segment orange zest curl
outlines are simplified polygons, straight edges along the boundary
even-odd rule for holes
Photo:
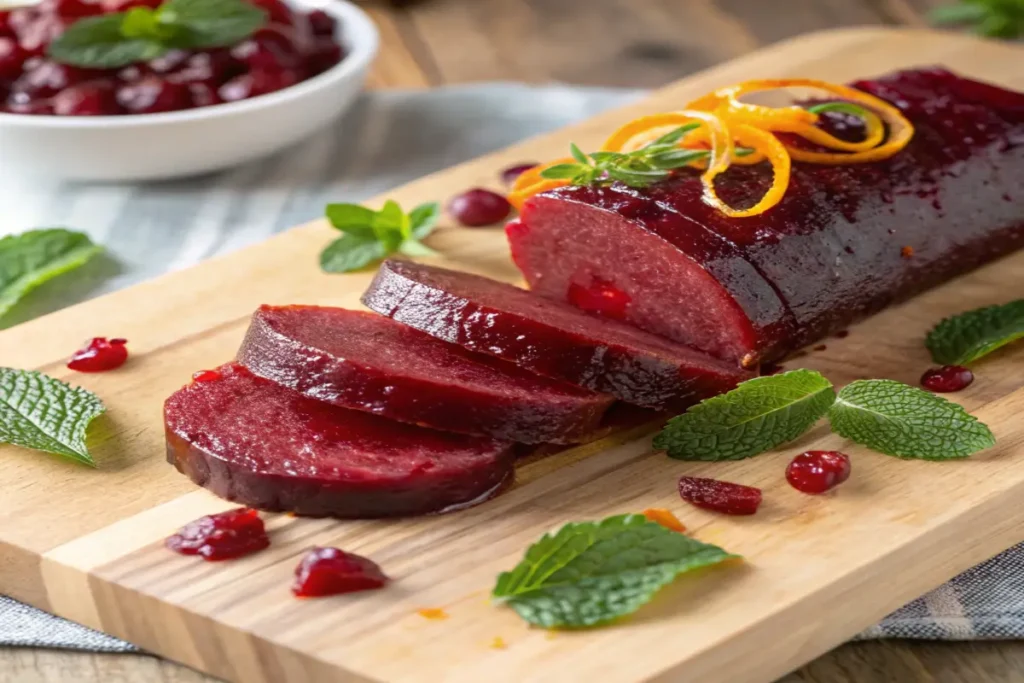
[[[707,152],[687,165],[700,170],[704,202],[729,217],[740,218],[762,214],[781,202],[789,185],[792,162],[835,165],[867,163],[886,159],[903,150],[913,137],[914,128],[898,109],[884,100],[854,88],[813,79],[794,78],[752,80],[717,90],[692,102],[683,110],[643,116],[627,123],[612,134],[600,151],[627,154],[643,149],[668,131],[684,126],[693,127],[677,142],[680,148]],[[764,162],[771,164],[773,176],[771,185],[757,203],[747,209],[735,209],[720,199],[715,188],[715,179],[733,165],[750,165]],[[519,210],[532,195],[571,184],[571,179],[545,177],[542,172],[554,166],[574,163],[574,159],[568,158],[541,165],[520,175],[507,198]],[[835,96],[827,103],[806,108],[794,105],[775,107],[744,102],[739,98],[748,94],[794,87],[808,88]],[[830,109],[844,111],[860,118],[865,126],[865,138],[858,142],[850,142],[835,137],[820,127],[820,113]],[[797,136],[825,151],[807,149],[789,143],[777,134]]]

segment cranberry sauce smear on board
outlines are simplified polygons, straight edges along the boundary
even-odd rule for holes
[[[525,443],[578,442],[597,430],[613,399],[610,395],[594,393],[565,382],[541,377],[513,364],[489,356],[473,353],[375,313],[314,306],[261,307],[255,314],[237,359],[254,373],[319,400],[441,430],[488,436]]]
[[[91,339],[87,345],[75,352],[67,364],[68,368],[79,372],[92,373],[109,371],[120,367],[128,360],[127,340],[120,338],[109,339],[101,337]]]
[[[334,18],[322,11],[305,12],[293,10],[282,0],[248,0],[266,11],[269,21],[251,36],[230,47],[195,51],[173,50],[151,60],[118,69],[85,69],[57,63],[45,57],[46,49],[72,23],[84,17],[129,10],[139,6],[157,8],[160,0],[45,0],[39,4],[0,11],[0,110],[12,113],[87,116],[158,113],[200,107],[254,97],[288,87],[326,71],[344,58],[344,50],[334,37],[336,29]]]
[[[565,187],[528,199],[520,219],[507,226],[513,257],[534,291],[553,300],[570,300],[574,287],[616,288],[629,298],[623,319],[639,327],[748,365],[774,359],[843,328],[854,321],[1024,245],[1024,95],[962,78],[940,69],[901,72],[853,85],[895,104],[914,125],[916,133],[907,148],[883,162],[830,166],[794,162],[790,185],[781,203],[759,216],[730,219],[704,203],[697,172],[683,171],[673,178],[640,190],[615,185],[606,188]],[[722,199],[733,206],[745,207],[762,195],[772,172],[762,165],[732,168],[715,182]],[[831,116],[826,123],[838,135],[855,135],[856,129]]]
[[[238,508],[233,510],[202,517],[184,526],[175,534],[167,538],[165,542],[166,547],[181,554],[190,555],[198,555],[209,561],[217,561],[238,558],[265,549],[270,543],[264,524],[256,510],[245,508]]]
[[[485,438],[445,433],[398,422],[314,400],[255,375],[236,363],[219,367],[220,378],[192,383],[172,395],[164,404],[168,460],[193,481],[220,496],[256,508],[314,516],[365,518],[424,514],[460,508],[484,501],[512,479],[514,455],[511,443]]]
[[[611,394],[628,403],[658,410],[682,410],[699,400],[728,390],[752,375],[733,365],[621,323],[586,314],[571,306],[544,299],[525,290],[480,276],[403,261],[389,260],[383,263],[362,301],[371,309],[443,340],[510,361],[539,374],[564,380],[595,391]]]
[[[378,565],[367,558],[330,547],[314,547],[305,555],[296,568],[292,593],[298,597],[317,597],[383,588],[389,580]]]

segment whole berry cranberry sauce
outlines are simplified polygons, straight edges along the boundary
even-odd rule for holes
[[[21,114],[80,116],[142,114],[175,111],[242,100],[280,90],[324,72],[342,60],[345,51],[335,39],[336,21],[321,9],[309,12],[293,11],[281,0],[247,0],[267,11],[268,23],[247,39],[231,47],[199,51],[173,50],[148,62],[112,70],[85,69],[61,64],[45,58],[47,46],[73,22],[84,17],[123,11],[140,6],[157,8],[161,0],[44,0],[37,5],[0,11],[0,111]]]

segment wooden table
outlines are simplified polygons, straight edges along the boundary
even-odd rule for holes
[[[925,12],[941,0],[393,0],[365,0],[360,3],[380,25],[383,39],[382,51],[371,77],[370,86],[425,88],[446,84],[497,79],[537,82],[554,81],[610,86],[655,87],[775,41],[809,31],[864,24],[923,25]],[[932,643],[887,641],[847,644],[787,677],[780,683],[929,683],[954,682],[999,683],[1024,679],[1024,643]],[[189,683],[214,680],[175,664],[148,657],[70,653],[39,650],[0,650],[0,683],[97,683],[144,682]]]

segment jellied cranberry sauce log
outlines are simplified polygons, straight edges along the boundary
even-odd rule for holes
[[[1024,95],[967,79],[939,69],[904,71],[854,85],[899,107],[916,128],[909,146],[888,160],[866,164],[827,166],[794,162],[790,185],[781,203],[760,216],[729,219],[701,201],[701,185],[696,172],[686,172],[649,188],[636,190],[621,186],[560,188],[529,199],[520,219],[507,227],[514,259],[535,293],[616,319],[751,367],[812,342],[882,308],[1024,246]],[[735,207],[750,206],[770,182],[770,171],[762,165],[732,168],[716,183],[721,197]]]
[[[600,427],[602,418],[614,399],[609,395],[595,393],[561,381],[541,377],[515,365],[489,356],[474,353],[374,313],[316,306],[262,306],[255,314],[237,359],[256,374],[315,399],[445,431],[482,435],[525,443],[570,443],[583,440]]]
[[[563,380],[595,391],[611,394],[628,403],[658,410],[682,410],[701,399],[727,391],[751,375],[734,363],[725,362],[636,328],[584,313],[573,307],[545,299],[523,289],[475,275],[404,261],[390,260],[383,263],[362,301],[372,310],[445,341],[512,362],[538,374]]]
[[[301,515],[358,518],[425,514],[467,506],[493,495],[512,479],[514,458],[511,442],[447,433],[401,423],[312,399],[248,372],[242,365],[229,364],[176,392],[164,404],[168,460],[192,480],[224,498],[265,510],[294,512]]]

